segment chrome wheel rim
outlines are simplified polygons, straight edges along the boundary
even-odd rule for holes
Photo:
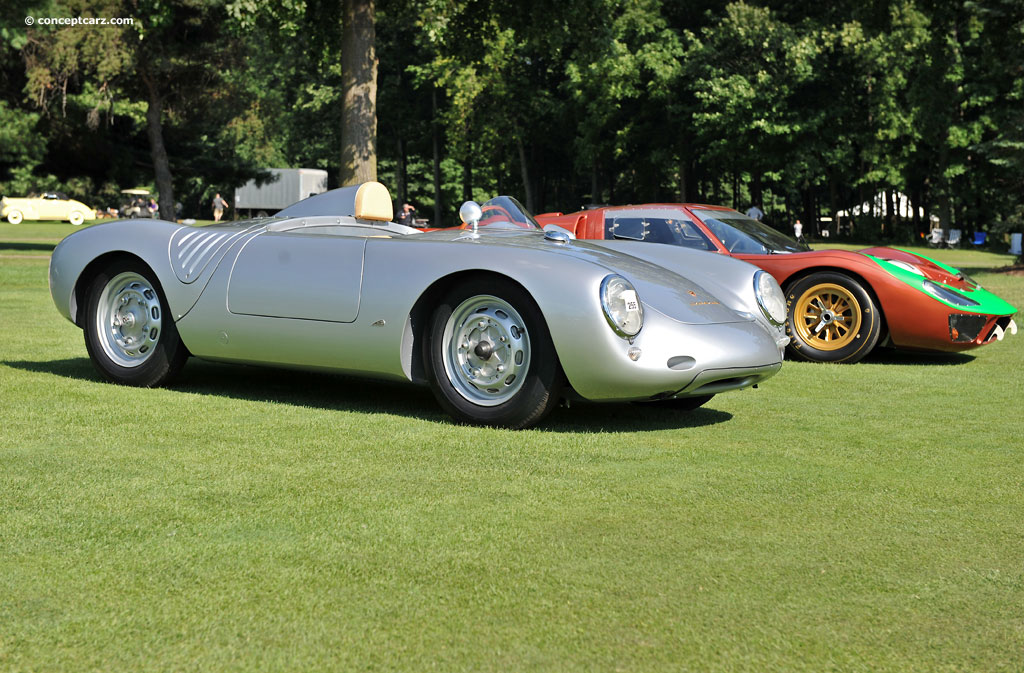
[[[495,406],[510,400],[521,388],[530,365],[531,355],[530,340],[522,318],[510,304],[494,296],[478,295],[464,300],[453,312],[446,323],[443,335],[443,360],[446,376],[457,392],[468,401],[481,406]]]
[[[151,357],[160,338],[162,322],[162,309],[157,292],[150,281],[135,272],[125,272],[114,277],[103,289],[100,295],[95,320],[100,344],[107,357],[117,365],[127,368],[139,367]]]
[[[861,322],[861,307],[855,296],[847,288],[831,283],[822,283],[807,290],[797,301],[794,313],[794,325],[799,338],[805,343],[819,350],[832,351],[845,347],[853,341],[860,330]]]

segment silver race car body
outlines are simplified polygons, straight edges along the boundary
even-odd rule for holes
[[[84,330],[89,353],[100,372],[116,382],[157,386],[174,376],[190,354],[204,359],[322,370],[431,384],[443,408],[460,420],[513,427],[534,425],[566,394],[597,401],[648,400],[693,407],[718,392],[745,387],[768,378],[780,369],[785,335],[770,310],[774,298],[754,266],[716,255],[662,246],[638,246],[627,252],[573,239],[562,231],[542,231],[512,198],[500,197],[469,211],[472,228],[424,232],[393,223],[390,194],[376,182],[315,195],[281,212],[278,217],[201,227],[158,221],[120,220],[73,233],[56,247],[50,263],[50,290],[59,312]]]

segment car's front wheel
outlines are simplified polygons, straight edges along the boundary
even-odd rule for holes
[[[819,272],[798,280],[789,287],[787,293],[787,334],[791,337],[790,352],[797,358],[811,361],[856,363],[872,351],[878,342],[881,331],[882,317],[870,293],[856,280],[844,274],[832,272]]]
[[[104,377],[117,383],[145,387],[157,386],[168,382],[180,371],[188,357],[188,352],[180,338],[162,291],[151,270],[139,261],[119,260],[108,265],[93,278],[87,290],[85,307],[84,332],[87,350],[94,365]]]
[[[81,225],[84,221],[84,214],[79,211],[72,211],[69,215],[69,221],[71,225],[77,226]]]
[[[477,424],[514,428],[525,428],[536,424],[558,404],[563,378],[557,356],[543,317],[532,298],[522,288],[507,280],[486,278],[477,283],[465,282],[450,290],[433,313],[424,356],[429,368],[432,389],[441,406],[457,420]]]
[[[22,212],[18,210],[12,210],[8,212],[7,217],[8,222],[15,225],[19,224],[23,221],[24,217]]]

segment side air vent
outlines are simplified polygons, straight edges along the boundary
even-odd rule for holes
[[[185,284],[195,281],[213,260],[226,250],[228,245],[239,237],[251,231],[253,227],[243,229],[181,229],[172,236],[169,252],[171,265],[178,279]]]

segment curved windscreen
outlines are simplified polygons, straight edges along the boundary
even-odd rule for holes
[[[743,254],[760,254],[801,252],[810,250],[809,246],[797,241],[765,224],[734,211],[693,209],[693,213],[718,237],[729,252]]]
[[[478,227],[488,227],[494,229],[504,228],[513,229],[542,229],[533,217],[515,198],[507,196],[497,196],[481,205],[482,215]]]

